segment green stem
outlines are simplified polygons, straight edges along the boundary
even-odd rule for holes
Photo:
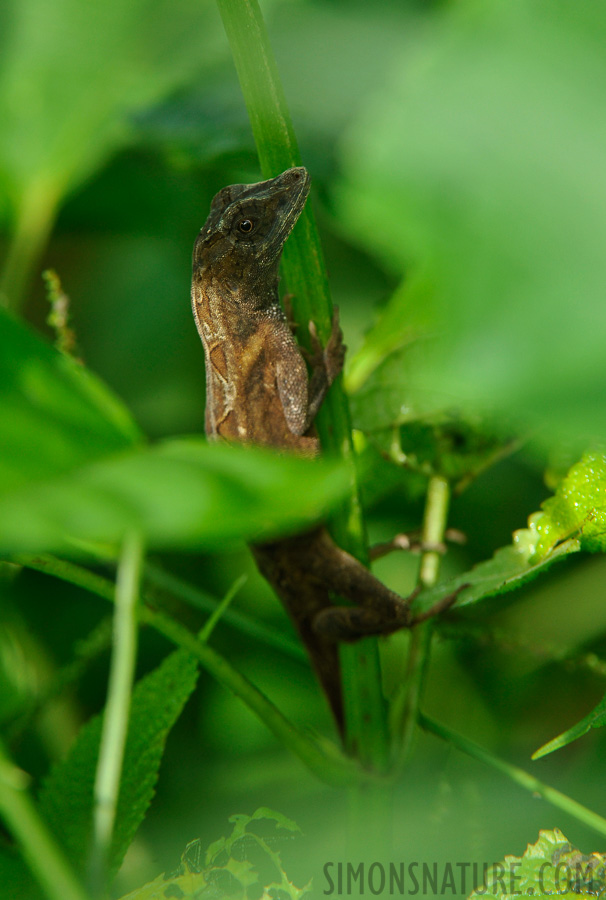
[[[93,847],[91,855],[91,869],[93,885],[100,895],[104,889],[106,867],[113,835],[127,732],[137,650],[138,622],[137,610],[143,554],[143,543],[140,533],[133,532],[125,537],[118,569],[115,596],[113,645],[108,688],[108,695],[104,716],[94,790],[95,801],[93,823]]]
[[[300,155],[275,60],[257,0],[217,0],[248,111],[264,178],[269,178],[294,165],[300,165]],[[348,749],[365,764],[379,770],[385,767],[387,756],[387,731],[384,700],[382,695],[378,646],[376,639],[368,639],[343,649],[341,656],[345,701]],[[325,341],[331,331],[332,307],[319,237],[309,202],[302,213],[283,253],[283,269],[290,292],[294,295],[294,307],[300,323],[316,322],[320,337]],[[317,425],[323,448],[345,460],[350,476],[350,499],[332,525],[338,543],[364,562],[368,562],[365,532],[361,510],[348,404],[339,378],[318,414]],[[309,340],[306,329],[300,329],[303,343]]]
[[[43,251],[52,227],[57,201],[56,190],[44,182],[33,182],[21,197],[15,224],[0,277],[0,305],[7,307],[17,313],[21,310],[32,275]]]
[[[521,787],[533,794],[537,794],[553,806],[573,817],[578,821],[591,828],[606,838],[606,820],[576,801],[521,769],[499,758],[480,746],[419,712],[418,721],[421,727],[441,738],[473,758],[485,763],[506,776]]]
[[[26,789],[28,776],[13,764],[0,743],[0,812],[8,827],[21,847],[24,858],[49,900],[88,900],[88,896],[80,884],[46,825],[40,817]]]
[[[422,700],[426,673],[430,654],[432,624],[429,620],[412,629],[408,661],[404,700],[402,706],[398,758],[398,767],[403,766],[411,751],[419,708]],[[450,494],[449,483],[442,476],[433,476],[429,481],[421,537],[422,543],[427,546],[442,544],[446,528]],[[422,553],[418,582],[423,587],[431,587],[437,582],[441,555],[436,551],[430,550]]]

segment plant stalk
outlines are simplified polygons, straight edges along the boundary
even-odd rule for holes
[[[411,752],[430,654],[432,621],[425,621],[412,630],[409,651],[404,701],[402,707],[400,733],[398,741],[397,766],[401,768],[405,763]],[[446,528],[450,494],[450,488],[446,479],[438,475],[430,477],[427,493],[421,538],[423,545],[431,547],[442,544]],[[417,584],[424,588],[433,586],[437,581],[440,562],[440,553],[436,550],[427,550],[422,553]]]
[[[107,863],[110,851],[117,809],[123,760],[128,729],[129,715],[137,652],[138,622],[137,610],[143,555],[143,541],[139,532],[132,532],[125,537],[118,569],[115,596],[113,644],[106,706],[104,716],[94,790],[95,802],[93,820],[93,848],[91,854],[91,880],[95,891],[101,895],[104,889]]]

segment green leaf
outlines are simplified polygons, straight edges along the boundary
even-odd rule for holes
[[[536,550],[537,560],[548,553],[561,541],[574,537],[579,539],[581,548],[591,552],[604,551],[606,547],[606,453],[597,450],[586,452],[580,461],[572,467],[558,485],[555,495],[542,504],[542,512],[533,517],[533,526],[539,535]]]
[[[469,900],[504,900],[515,895],[528,896],[556,896],[571,900],[599,895],[606,885],[605,872],[605,855],[596,853],[584,855],[571,844],[557,827],[554,831],[541,830],[537,843],[528,846],[522,857],[506,856],[503,861],[494,865],[489,871],[484,885],[471,893]]]
[[[578,463],[572,467],[559,484],[555,495],[544,502],[540,511],[529,516],[529,528],[515,531],[512,545],[499,549],[491,559],[474,566],[472,570],[421,594],[418,601],[420,608],[425,609],[457,588],[468,585],[458,597],[456,606],[468,605],[489,596],[512,590],[531,580],[554,563],[580,550],[597,551],[604,550],[606,543],[606,457],[603,452],[593,451],[586,453]]]
[[[0,310],[0,485],[0,494],[27,482],[60,474],[86,462],[130,446],[139,439],[138,429],[124,406],[94,374],[47,344],[4,311]]]
[[[474,3],[470,1],[444,6],[405,49],[388,82],[360,115],[343,145],[344,180],[337,194],[340,224],[401,274],[415,266],[415,277],[433,286],[423,304],[433,333],[416,377],[428,392],[440,392],[448,406],[454,397],[464,406],[515,416],[521,423],[545,423],[544,442],[563,435],[587,444],[585,436],[606,437],[606,369],[603,350],[606,316],[602,287],[606,281],[606,194],[604,136],[606,129],[606,58],[601,49],[606,30],[606,6],[569,0]]]
[[[257,448],[209,444],[204,439],[170,439],[152,448],[138,448],[80,468],[48,482],[38,482],[0,495],[0,553],[56,552],[72,556],[77,550],[73,540],[110,544],[114,550],[130,528],[142,532],[149,547],[208,548],[224,549],[227,543],[273,536],[285,530],[295,531],[324,515],[329,507],[340,499],[348,488],[343,469],[332,463],[288,457]]]
[[[0,280],[0,302],[18,311],[63,199],[105,162],[114,151],[128,141],[131,129],[129,119],[136,111],[158,101],[214,59],[219,23],[213,3],[194,0],[108,0],[102,3],[83,3],[78,0],[59,0],[50,7],[44,0],[7,0],[1,36],[0,93],[0,215],[13,227]]]
[[[591,712],[576,724],[539,748],[532,756],[533,760],[540,758],[561,748],[585,735],[592,728],[598,728],[606,725],[606,695]]]
[[[138,682],[133,693],[116,823],[109,865],[111,872],[116,872],[152,800],[167,736],[196,685],[198,668],[194,657],[181,649],[169,655],[158,668]],[[72,863],[82,871],[90,849],[94,782],[101,730],[102,718],[98,715],[83,727],[68,758],[54,767],[40,794],[40,809],[56,837],[61,841]]]
[[[537,535],[533,528],[516,530],[513,543],[496,551],[493,557],[476,565],[470,570],[433,588],[423,591],[413,605],[414,611],[422,611],[429,608],[452,592],[466,586],[459,594],[455,606],[462,607],[474,604],[485,598],[514,590],[531,581],[558,561],[580,550],[579,541],[569,540],[560,544],[538,561],[534,561]]]

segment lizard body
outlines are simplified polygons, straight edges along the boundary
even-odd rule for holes
[[[337,315],[326,348],[321,347],[311,324],[310,331],[314,348],[311,378],[278,299],[278,268],[283,246],[295,224],[309,192],[309,175],[303,167],[292,168],[273,179],[250,185],[234,185],[224,188],[213,199],[208,219],[196,239],[193,257],[192,308],[205,353],[207,393],[206,406],[206,431],[209,438],[271,446],[312,457],[320,451],[313,420],[325,394],[342,367],[344,353]],[[302,639],[341,729],[343,718],[337,640],[354,640],[369,634],[385,634],[412,624],[409,603],[387,588],[358,561],[335,544],[325,528],[320,526],[300,535],[252,546],[258,567],[283,602]],[[331,592],[352,601],[356,607],[333,606]]]

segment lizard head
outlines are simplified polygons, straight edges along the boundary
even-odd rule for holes
[[[209,216],[195,241],[193,257],[194,279],[210,279],[221,284],[232,294],[258,295],[254,288],[277,283],[279,261],[284,243],[295,225],[309,192],[310,178],[305,167],[293,167],[273,179],[249,185],[237,184],[223,188],[213,199]]]

